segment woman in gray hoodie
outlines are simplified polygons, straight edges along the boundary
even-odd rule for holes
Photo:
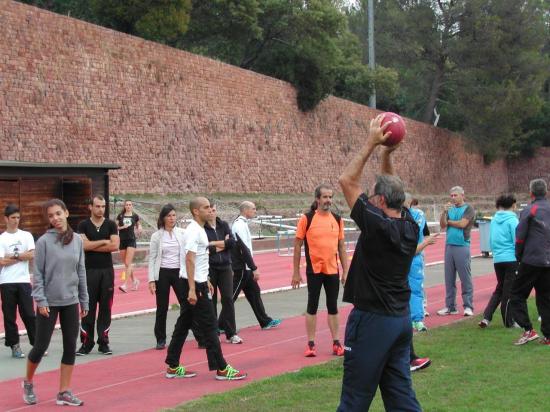
[[[44,206],[51,228],[36,243],[34,262],[35,266],[32,295],[38,308],[35,343],[28,357],[26,377],[23,383],[23,399],[28,405],[37,403],[33,388],[33,376],[50,342],[58,315],[60,320],[63,339],[63,352],[60,368],[60,386],[56,401],[58,405],[80,406],[84,403],[71,393],[69,388],[75,361],[76,344],[79,328],[79,318],[87,314],[89,306],[84,259],[83,242],[80,236],[75,236],[67,221],[69,214],[66,206],[61,200],[51,199]]]

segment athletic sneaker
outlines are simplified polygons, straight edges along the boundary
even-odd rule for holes
[[[230,338],[226,340],[227,343],[236,344],[242,344],[243,342],[243,341],[239,336],[235,334]]]
[[[20,359],[25,358],[25,355],[20,347],[19,343],[11,346],[12,353],[12,357]]]
[[[113,353],[108,344],[101,344],[103,345],[99,345],[98,350],[101,354],[106,355],[112,355],[112,353]]]
[[[281,323],[281,319],[272,319],[267,325],[262,328],[264,330],[266,330],[278,327]]]
[[[82,345],[76,352],[76,356],[83,356],[88,355],[91,351],[92,348],[89,348],[84,345]]]
[[[458,310],[454,309],[452,310],[446,307],[443,308],[437,311],[437,314],[440,316],[456,315],[459,314]]]
[[[335,343],[337,344],[333,344],[333,355],[338,356],[343,356],[345,352],[343,346],[339,343]]]
[[[541,337],[540,343],[544,345],[550,346],[550,338],[544,337],[542,339]]]
[[[539,338],[539,336],[534,329],[529,331],[525,331],[522,335],[514,344],[518,346],[521,345],[525,344],[531,341]]]
[[[34,393],[34,390],[33,383],[32,383],[25,380],[22,382],[23,394],[23,399],[26,404],[32,405],[37,403],[37,399]]]
[[[431,360],[428,358],[417,358],[410,362],[410,370],[411,372],[427,368],[431,365]]]
[[[188,371],[184,366],[180,365],[175,368],[168,367],[165,374],[165,377],[170,379],[173,378],[190,378],[194,377],[198,374],[197,373],[193,371]]]
[[[161,350],[165,349],[166,345],[166,342],[164,341],[158,341],[155,348],[157,350]]]
[[[247,374],[236,369],[231,366],[232,365],[227,364],[226,368],[223,370],[218,370],[216,374],[216,380],[241,380],[246,378]]]
[[[473,314],[474,314],[472,309],[468,307],[467,306],[464,310],[464,316],[466,317],[473,316]]]
[[[127,289],[126,285],[122,285],[118,287],[119,290],[124,293],[127,293]]]
[[[305,357],[315,357],[316,355],[316,349],[315,345],[310,346],[309,343],[306,347],[305,354],[304,352]]]
[[[421,321],[413,321],[412,324],[413,329],[417,331],[418,332],[425,332],[428,330],[424,323]]]
[[[486,319],[484,319],[479,322],[478,326],[483,329],[488,327],[490,323],[490,321]]]
[[[57,393],[56,404],[59,405],[80,406],[81,406],[85,403],[74,395],[73,396],[72,392],[69,390],[66,391]]]

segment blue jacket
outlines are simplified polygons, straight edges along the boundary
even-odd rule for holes
[[[510,211],[498,210],[491,221],[490,230],[490,244],[493,255],[494,263],[509,262],[516,262],[515,251],[515,233],[518,223],[518,219],[515,212]]]

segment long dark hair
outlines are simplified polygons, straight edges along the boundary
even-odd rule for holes
[[[171,204],[167,204],[162,207],[162,208],[159,215],[157,223],[157,228],[159,229],[164,228],[165,224],[164,223],[164,219],[171,211],[175,211],[175,207]]]
[[[324,189],[333,191],[332,187],[326,184],[321,184],[315,188],[314,195],[315,199],[311,205],[310,208],[310,212],[313,212],[318,209],[318,201],[321,197],[321,191]]]
[[[73,241],[74,233],[67,221],[67,230],[58,234],[57,240],[63,245],[67,245]],[[68,210],[65,204],[62,200],[58,199],[52,199],[44,203],[43,208],[44,212],[47,217],[47,211],[50,207],[57,206],[61,207],[63,211],[67,212]]]
[[[125,204],[128,202],[132,203],[132,201],[130,200],[124,200],[121,211],[120,212],[117,216],[117,220],[122,220],[126,212]]]

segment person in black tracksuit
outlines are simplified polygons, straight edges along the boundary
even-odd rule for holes
[[[234,304],[233,299],[233,272],[231,266],[231,251],[236,242],[232,235],[228,223],[217,217],[215,204],[211,200],[211,217],[205,225],[205,229],[209,242],[209,278],[214,290],[212,301],[217,318],[217,291],[219,288],[222,308],[218,321],[219,329],[224,331],[228,342],[237,344],[242,343],[242,339],[236,334],[236,328]]]

